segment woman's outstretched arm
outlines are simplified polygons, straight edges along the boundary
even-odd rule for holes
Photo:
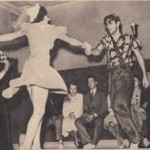
[[[70,44],[70,45],[82,47],[84,46],[84,42],[82,42],[74,38],[73,38],[66,34],[63,35],[58,38],[60,39]]]
[[[0,36],[0,42],[10,41],[16,39],[16,38],[24,36],[25,35],[21,30],[16,32],[5,34]]]

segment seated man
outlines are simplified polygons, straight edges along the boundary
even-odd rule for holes
[[[89,92],[84,96],[83,105],[83,109],[84,111],[83,116],[82,116],[75,121],[75,124],[77,128],[81,139],[85,149],[88,149],[95,148],[97,143],[98,143],[100,136],[100,135],[102,132],[103,126],[103,122],[105,117],[107,113],[107,106],[106,95],[101,91],[97,89],[97,81],[95,77],[93,76],[92,76],[88,78],[88,82]],[[91,137],[87,131],[86,126],[87,125],[93,125],[94,127],[94,134],[93,138]]]
[[[117,138],[118,146],[119,149],[126,148],[128,147],[129,143],[127,143],[127,141],[123,139],[121,135],[120,136],[120,131],[118,122],[115,116],[111,106],[111,103],[109,95],[107,97],[108,113],[110,113],[105,117],[104,122],[104,128],[107,129]]]
[[[78,147],[76,148],[81,148],[78,142],[77,133],[77,129],[75,125],[75,120],[80,117],[83,113],[83,96],[82,94],[77,92],[77,87],[76,83],[70,83],[69,91],[70,93],[65,97],[63,107],[63,117],[64,117],[62,125],[62,132],[63,136],[67,137],[69,134],[70,132],[73,135],[75,144]]]

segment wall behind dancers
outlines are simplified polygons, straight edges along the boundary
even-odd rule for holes
[[[118,14],[122,18],[122,22],[124,25],[124,32],[131,33],[130,25],[133,21],[139,24],[139,38],[142,42],[144,49],[142,52],[145,58],[150,58],[149,47],[149,40],[147,32],[150,30],[149,13],[150,15],[150,2],[134,1],[126,2],[128,1],[122,2],[102,2],[98,1],[90,2],[83,2],[62,8],[60,7],[54,11],[49,11],[49,17],[51,17],[53,23],[57,25],[62,25],[67,26],[69,34],[84,41],[85,40],[91,43],[93,47],[94,47],[100,38],[105,34],[103,28],[103,17],[110,13],[114,13]],[[103,64],[107,60],[103,60],[100,64],[100,62],[95,62],[89,63],[89,60],[85,57],[83,55],[77,54],[76,55],[68,51],[62,50],[58,51],[59,55],[55,58],[54,63],[54,67],[59,70],[63,70],[82,67],[93,66]],[[14,21],[16,17],[7,12],[0,8],[1,13],[0,14],[0,20],[1,18],[0,27],[0,34],[8,32],[12,29],[11,25],[13,21]],[[19,71],[21,71],[24,63],[29,54],[28,48],[24,48],[24,50],[15,51],[13,52],[9,52],[8,56],[13,57],[19,59]]]

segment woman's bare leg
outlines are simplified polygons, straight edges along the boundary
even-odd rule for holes
[[[39,124],[38,129],[35,135],[35,137],[33,143],[32,150],[40,150],[41,149],[40,140],[40,134],[42,122],[42,119],[40,122],[40,126]],[[32,94],[31,87],[29,86],[27,86],[27,89],[30,96],[31,102],[32,100]]]
[[[32,150],[41,150],[40,137],[41,130],[42,120],[41,120],[39,125],[38,128],[37,133],[36,131],[35,137],[33,143]]]
[[[31,86],[31,94],[33,106],[33,113],[28,124],[26,135],[26,137],[22,147],[21,146],[20,150],[30,150],[35,137],[36,132],[38,131],[38,127],[40,126],[40,123],[44,113],[45,113],[45,107],[48,95],[48,90],[37,86]]]
[[[23,145],[25,138],[26,134],[20,134],[19,139],[19,146],[21,147]],[[31,86],[26,86],[30,97],[31,103],[32,101],[31,90]]]

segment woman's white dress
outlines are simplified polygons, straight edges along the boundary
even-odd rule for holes
[[[83,95],[79,93],[78,93],[73,97],[69,96],[70,100],[65,100],[63,106],[63,117],[64,117],[62,125],[62,132],[63,136],[66,136],[64,137],[68,136],[68,132],[73,131],[77,131],[77,129],[74,122],[75,120],[70,119],[69,114],[73,112],[76,118],[76,119],[82,116],[83,114]]]
[[[32,23],[34,24],[28,23],[24,23],[21,27],[23,32],[24,32],[28,39],[30,51],[30,56],[27,60],[22,71],[22,74],[20,78],[14,79],[10,81],[10,86],[13,87],[18,87],[24,85],[36,85],[44,88],[49,89],[54,93],[59,93],[66,94],[67,92],[67,88],[62,78],[58,72],[53,68],[50,65],[50,51],[53,47],[54,45],[54,41],[65,34],[66,32],[66,28],[61,26],[56,26],[50,25],[46,23],[40,22],[42,23]]]

